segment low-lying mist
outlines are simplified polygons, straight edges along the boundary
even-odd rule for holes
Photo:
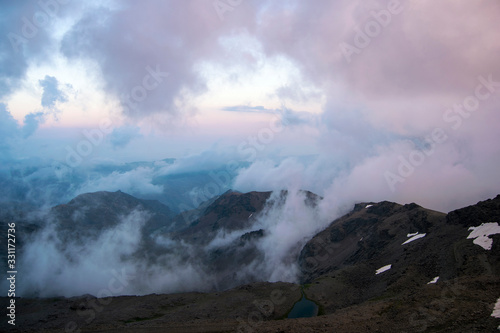
[[[319,197],[311,198],[307,191],[276,191],[271,194],[262,211],[250,215],[251,227],[230,231],[221,229],[203,243],[189,242],[169,233],[155,232],[147,234],[143,228],[150,217],[149,213],[139,209],[121,216],[118,223],[97,233],[79,234],[76,230],[71,232],[59,227],[60,221],[50,212],[44,216],[45,225],[26,241],[18,260],[19,297],[46,297],[63,296],[67,297],[88,294],[100,297],[122,295],[141,295],[155,293],[173,293],[177,292],[223,290],[242,284],[258,281],[275,281],[298,282],[300,277],[298,256],[303,246],[307,241],[331,222],[334,217],[323,214],[325,202]],[[233,266],[220,262],[231,256],[242,259]],[[252,233],[261,235],[243,244],[241,238]],[[222,253],[222,257],[214,257],[214,253]],[[251,256],[244,255],[251,252]]]

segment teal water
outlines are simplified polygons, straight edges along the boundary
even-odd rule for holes
[[[313,302],[308,299],[307,300],[303,292],[302,297],[302,299],[296,303],[295,304],[289,314],[287,318],[297,318],[312,317],[317,316],[318,312],[318,305]]]

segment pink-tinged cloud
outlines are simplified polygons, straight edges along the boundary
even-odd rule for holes
[[[491,74],[500,80],[500,68],[497,59],[500,49],[499,28],[500,2],[442,1],[410,1],[319,1],[314,3],[296,2],[294,7],[279,5],[270,6],[261,16],[262,22],[259,26],[259,36],[269,54],[284,53],[296,60],[307,75],[320,85],[339,81],[353,97],[364,101],[385,119],[388,126],[393,115],[397,119],[401,113],[409,114],[415,112],[433,118],[432,114],[439,111],[449,103],[470,93],[474,89],[477,76]],[[360,30],[373,29],[373,23],[380,28],[373,38],[368,36],[369,44],[365,46],[357,38]],[[339,46],[343,43],[356,47],[359,52],[346,57]],[[383,16],[392,8],[398,8],[395,15]],[[378,23],[376,16],[386,25]],[[417,118],[410,115],[410,120]]]
[[[297,173],[298,186],[352,198],[409,200],[423,203],[436,200],[436,207],[446,209],[499,193],[500,133],[497,128],[500,121],[500,64],[497,60],[500,48],[500,2],[455,0],[431,1],[364,0],[270,1],[263,0],[223,1],[232,5],[222,12],[214,6],[214,1],[128,1],[116,2],[115,7],[82,7],[83,13],[62,39],[61,51],[71,62],[89,58],[102,73],[103,87],[108,96],[119,100],[126,116],[133,118],[132,122],[176,127],[173,118],[193,114],[192,99],[207,92],[206,76],[199,72],[202,63],[233,66],[245,72],[258,71],[260,59],[283,57],[300,71],[301,84],[314,86],[326,100],[320,115],[298,118],[299,112],[291,114],[296,119],[255,157],[256,164],[241,174],[238,184],[247,189],[249,185],[273,183],[275,188],[289,186],[286,179]],[[260,156],[271,156],[278,143],[288,142],[290,155],[300,155],[298,147],[303,141],[304,128],[313,128],[315,143],[310,151],[320,156],[314,161],[305,164],[299,159],[270,158],[272,163],[257,161]],[[433,152],[402,182],[398,170],[401,158],[408,159],[417,152],[428,149],[428,144],[435,145]],[[292,82],[269,93],[285,102],[306,101],[311,95],[304,94],[298,82]],[[216,130],[229,142],[229,136],[223,125],[206,124],[211,130],[195,131],[189,141],[204,141],[198,134]],[[429,143],[428,139],[436,129],[442,130],[447,138],[439,143]],[[28,63],[36,60],[21,57],[22,62],[16,71],[23,74]],[[392,187],[387,184],[386,171],[400,177]],[[247,52],[244,43],[255,43],[258,52]],[[241,101],[241,105],[260,105],[261,101]],[[228,38],[239,41],[229,47],[223,44]],[[460,188],[466,188],[469,193],[459,196]],[[237,151],[239,142],[231,142]]]
[[[206,91],[205,82],[195,68],[195,64],[201,60],[209,60],[216,56],[222,56],[218,38],[231,32],[230,24],[235,20],[241,20],[241,25],[253,25],[249,18],[254,17],[251,7],[242,8],[228,16],[227,21],[219,19],[211,1],[121,1],[118,9],[100,8],[89,10],[72,28],[65,36],[62,45],[62,51],[69,58],[89,58],[96,61],[102,72],[106,90],[118,98],[126,115],[136,118],[146,117],[155,113],[175,115],[183,112],[188,92],[194,96]]]

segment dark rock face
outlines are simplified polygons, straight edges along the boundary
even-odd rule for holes
[[[475,205],[473,205],[450,212],[447,216],[447,222],[450,224],[460,224],[468,227],[480,225],[480,224],[490,222],[500,222],[500,194],[495,198],[480,202]]]
[[[318,234],[306,244],[301,253],[299,260],[304,276],[304,282],[310,281],[324,273],[357,263],[363,262],[374,261],[373,265],[378,265],[375,263],[396,258],[404,254],[404,247],[400,245],[407,240],[407,234],[416,232],[428,233],[430,229],[445,223],[445,214],[430,211],[416,205],[407,205],[403,206],[388,202],[382,202],[365,208],[368,204],[358,204],[351,213],[335,221],[327,228]]]
[[[331,223],[329,227],[315,236],[304,247],[298,260],[302,271],[302,282],[311,284],[310,293],[319,299],[323,298],[323,305],[327,312],[355,304],[359,304],[382,295],[404,295],[416,288],[420,288],[439,275],[441,282],[459,279],[490,279],[497,282],[500,275],[500,235],[492,235],[493,245],[492,250],[485,250],[466,237],[472,232],[468,228],[483,223],[500,221],[500,195],[495,198],[445,214],[425,209],[415,204],[402,205],[386,202],[371,205],[365,204],[357,204],[351,213]],[[409,239],[408,234],[418,233],[426,236],[402,245]],[[392,265],[391,269],[377,276],[374,271],[386,265]],[[478,283],[477,288],[489,288]]]
[[[257,192],[241,193],[232,191],[228,191],[212,202],[203,212],[200,217],[191,223],[190,226],[176,234],[175,238],[179,238],[191,243],[202,244],[208,243],[221,229],[229,232],[237,230],[243,230],[251,227],[253,222],[252,216],[261,211],[264,207],[272,192]]]

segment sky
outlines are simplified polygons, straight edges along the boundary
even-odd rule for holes
[[[82,175],[91,166],[177,158],[173,166],[136,169],[90,179],[78,178],[78,185],[71,186],[74,195],[84,189],[113,190],[118,178],[126,190],[146,195],[159,189],[151,180],[180,168],[229,168],[234,161],[244,162],[230,183],[232,188],[242,191],[305,188],[329,199],[334,207],[356,202],[389,200],[404,203],[415,202],[432,209],[448,211],[500,194],[500,116],[498,110],[500,103],[500,1],[445,0],[441,1],[333,0],[302,1],[224,0],[69,1],[65,0],[16,1],[0,0],[0,174],[3,183],[16,178],[19,189],[57,182],[75,184],[75,173]],[[4,192],[2,201],[14,200],[14,192]]]

